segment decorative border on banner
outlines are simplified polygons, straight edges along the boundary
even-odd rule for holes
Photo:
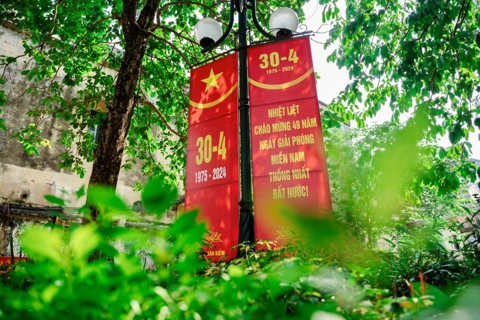
[[[258,82],[250,78],[248,80],[251,84],[257,87],[268,90],[280,90],[292,87],[300,83],[307,78],[308,78],[309,75],[313,73],[313,68],[309,70],[303,75],[296,79],[286,83],[280,84],[266,84]]]
[[[237,83],[235,83],[229,91],[224,95],[218,99],[214,101],[207,103],[198,103],[191,100],[189,100],[189,104],[196,108],[203,109],[205,109],[213,107],[217,105],[225,100],[234,92],[237,87]]]

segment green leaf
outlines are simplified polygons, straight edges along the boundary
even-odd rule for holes
[[[74,259],[77,261],[86,261],[87,257],[92,253],[95,248],[97,248],[101,240],[101,238],[97,231],[97,226],[93,224],[90,224],[78,227],[72,232],[70,240],[70,246],[74,255]]]
[[[65,206],[65,200],[61,198],[51,195],[44,195],[44,198],[49,202],[53,204],[56,204],[63,207]]]
[[[457,51],[460,47],[460,44],[457,38],[456,37],[452,37],[450,40],[450,45],[451,45],[453,49],[457,49]]]
[[[57,229],[48,230],[47,228],[39,227],[33,227],[26,230],[26,231],[22,236],[22,247],[32,259],[42,260],[47,259],[52,261],[60,265],[62,264],[64,259],[62,249],[63,244],[61,231]]]
[[[170,226],[168,230],[168,234],[172,236],[180,235],[186,233],[192,226],[196,224],[196,220],[198,213],[198,211],[193,211],[191,212],[185,213],[180,215],[176,221]]]
[[[83,184],[80,189],[76,192],[76,196],[78,200],[79,199],[85,195],[85,187]]]
[[[117,196],[114,189],[106,187],[94,186],[89,186],[87,193],[87,198],[88,204],[100,209],[101,211],[106,212],[110,212],[112,211],[121,213],[130,211],[129,207]]]
[[[444,159],[446,155],[446,152],[444,148],[440,148],[439,153],[439,157],[440,159]]]
[[[143,204],[148,211],[160,215],[164,213],[169,207],[171,207],[178,196],[177,190],[170,185],[165,183],[165,177],[158,177],[150,180],[146,186],[142,194],[142,200]]]
[[[447,304],[450,299],[447,295],[437,288],[433,286],[426,283],[424,283],[425,295],[433,297],[434,306],[439,308],[443,307]],[[423,295],[422,290],[422,284],[418,282],[416,282],[412,284],[412,285],[416,293],[416,294]]]
[[[443,56],[441,56],[437,59],[436,64],[437,68],[442,69],[444,68],[445,64]]]

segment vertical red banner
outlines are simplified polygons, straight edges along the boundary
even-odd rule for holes
[[[331,212],[331,200],[321,125],[319,106],[316,90],[309,38],[307,37],[267,44],[249,48],[248,54],[249,76],[249,88],[251,112],[252,158],[254,192],[255,230],[256,239],[275,240],[280,247],[289,239],[285,230],[290,228],[275,211],[281,206],[293,208],[300,214],[308,214],[325,215]]]
[[[238,79],[237,54],[233,54],[208,64],[192,70],[190,83],[189,124],[187,147],[186,188],[185,197],[185,206],[187,210],[198,209],[200,219],[206,222],[209,230],[205,240],[211,245],[204,248],[208,258],[215,261],[226,255],[228,259],[235,257],[235,253],[230,248],[238,242],[239,215],[238,160],[238,119],[237,115],[238,93]]]

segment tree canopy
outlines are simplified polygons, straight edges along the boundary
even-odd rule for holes
[[[346,120],[354,118],[362,124],[366,118],[374,116],[382,106],[389,106],[393,113],[392,120],[398,122],[402,114],[412,114],[421,110],[426,113],[425,138],[431,141],[447,133],[453,146],[447,150],[441,150],[439,155],[442,159],[446,154],[467,157],[471,146],[467,140],[469,133],[473,132],[474,126],[480,127],[478,103],[480,56],[480,36],[479,31],[480,13],[478,1],[472,0],[458,1],[443,1],[349,0],[345,1],[346,7],[344,12],[339,11],[339,2],[320,0],[324,5],[323,20],[332,24],[327,45],[335,48],[328,60],[348,70],[351,82],[333,103],[331,107],[340,113]]]
[[[391,130],[390,142],[385,141],[376,145],[381,151],[374,155],[365,153],[357,159],[361,160],[366,156],[373,157],[374,171],[380,174],[375,192],[383,202],[377,211],[387,210],[392,201],[401,197],[405,187],[414,184],[419,192],[422,186],[433,186],[440,196],[459,189],[462,181],[476,180],[475,165],[469,160],[471,145],[467,138],[476,128],[480,130],[479,105],[480,36],[479,31],[480,14],[478,1],[359,0],[333,1],[320,0],[323,10],[322,18],[324,24],[330,27],[325,47],[333,50],[327,60],[348,71],[350,82],[328,107],[334,112],[326,112],[322,121],[328,126],[338,126],[337,122],[354,120],[361,128],[367,119],[375,116],[383,106],[390,109],[392,113],[391,123],[397,124],[396,130]],[[447,134],[451,144],[447,147],[438,147],[438,139]]]

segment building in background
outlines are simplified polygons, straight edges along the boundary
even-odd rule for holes
[[[28,34],[3,21],[0,25],[0,55],[6,57],[18,57],[17,61],[8,65],[0,76],[5,82],[0,89],[6,92],[7,104],[1,107],[2,112],[0,116],[5,121],[6,131],[0,130],[0,256],[10,255],[9,245],[13,240],[16,256],[19,252],[17,237],[22,225],[27,222],[45,223],[54,221],[54,217],[46,211],[59,210],[61,208],[52,208],[50,203],[45,200],[44,195],[52,195],[66,199],[69,207],[81,207],[84,203],[85,197],[78,200],[75,194],[81,187],[88,184],[92,163],[86,163],[86,173],[83,179],[74,172],[59,168],[59,155],[66,150],[60,142],[62,131],[69,125],[61,119],[46,118],[38,127],[51,143],[49,147],[42,148],[39,155],[27,155],[21,144],[12,136],[13,130],[26,126],[33,120],[25,115],[30,109],[41,106],[42,101],[48,89],[43,83],[35,84],[20,74],[28,57],[24,56],[23,41],[28,40]],[[138,166],[130,171],[121,171],[117,186],[117,194],[129,205],[139,204],[140,194],[132,188],[142,177]],[[64,98],[68,100],[74,97],[76,93],[75,89],[69,88],[64,92]],[[173,210],[165,215],[164,222],[171,222],[177,213]],[[35,87],[40,95],[26,94],[29,87]],[[93,134],[98,133],[96,128],[91,128]],[[77,218],[72,217],[70,222],[74,224]],[[106,72],[116,73],[115,71],[107,69]]]

